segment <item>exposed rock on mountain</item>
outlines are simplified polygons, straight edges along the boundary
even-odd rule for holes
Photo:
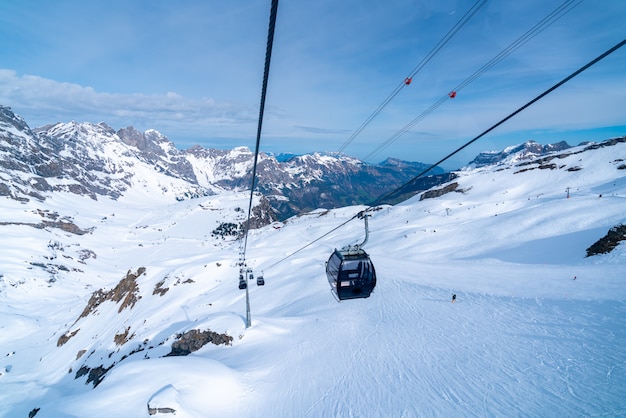
[[[164,136],[155,130],[149,130],[144,133],[137,131],[133,126],[121,129],[116,133],[123,143],[139,150],[137,157],[147,163],[152,165],[165,174],[174,177],[181,178],[193,184],[197,182],[193,167],[183,154],[176,149],[173,143]]]

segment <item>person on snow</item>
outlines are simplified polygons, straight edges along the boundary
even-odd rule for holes
[[[452,298],[451,302],[454,303],[456,299],[456,294],[452,294]]]

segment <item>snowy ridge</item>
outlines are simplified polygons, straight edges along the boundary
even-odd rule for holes
[[[532,140],[524,143],[508,147],[501,151],[489,151],[480,153],[475,159],[470,162],[469,167],[479,167],[496,164],[514,164],[548,154],[565,150],[572,147],[564,141],[552,144],[542,145]]]
[[[355,220],[282,262],[275,263],[354,216],[363,206],[314,211],[251,231],[248,246],[248,265],[265,276],[265,287],[251,286],[252,328],[244,328],[245,294],[237,288],[239,242],[232,236],[211,234],[220,224],[241,222],[247,193],[228,192],[177,202],[164,195],[133,187],[117,200],[57,192],[42,201],[1,198],[3,249],[0,253],[0,387],[0,416],[79,417],[156,416],[198,417],[313,416],[618,416],[626,413],[626,281],[626,246],[622,243],[608,254],[585,258],[585,250],[615,225],[626,222],[626,141],[617,140],[583,146],[514,164],[462,169],[439,197],[420,199],[422,194],[395,206],[383,206],[371,212],[368,250],[380,277],[371,298],[337,303],[329,291],[323,265],[334,248],[362,241],[363,225]],[[229,344],[210,342],[186,356],[167,356],[177,342],[192,331],[233,337]],[[100,304],[88,306],[100,294]]]

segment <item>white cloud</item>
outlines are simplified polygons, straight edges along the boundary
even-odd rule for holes
[[[141,129],[153,128],[166,131],[170,129],[181,130],[198,135],[203,132],[208,136],[212,130],[218,131],[223,127],[227,127],[235,133],[239,130],[238,126],[251,124],[256,121],[256,109],[251,109],[247,106],[233,103],[218,103],[211,98],[190,99],[172,91],[162,95],[126,94],[99,92],[90,87],[81,86],[77,84],[57,81],[31,75],[19,75],[13,70],[0,69],[0,103],[11,106],[33,126],[71,119],[79,121],[96,122],[103,120],[109,124],[122,126],[133,125]],[[101,118],[96,121],[94,117]]]

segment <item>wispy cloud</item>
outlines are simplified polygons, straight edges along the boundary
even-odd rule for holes
[[[220,136],[225,134],[220,129],[224,127],[236,132],[238,126],[245,126],[256,121],[256,110],[244,105],[229,103],[219,103],[212,99],[192,99],[173,92],[161,95],[127,94],[99,92],[90,87],[47,79],[31,75],[18,75],[14,70],[0,70],[0,102],[11,106],[29,115],[29,123],[37,125],[59,121],[73,120],[95,122],[102,120],[112,125],[125,126],[133,124],[142,129],[157,128],[165,130],[183,127],[186,132],[209,136],[211,131]]]
[[[315,127],[303,126],[296,126],[294,127],[304,132],[318,134],[341,134],[345,135],[350,134],[350,131],[346,129],[335,129]]]

